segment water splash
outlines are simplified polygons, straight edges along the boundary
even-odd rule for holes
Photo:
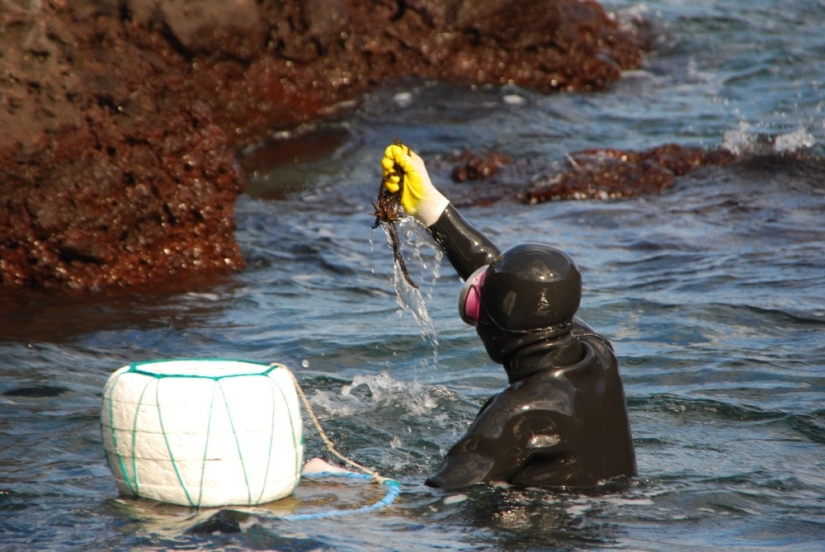
[[[748,122],[741,121],[737,129],[729,130],[724,133],[723,147],[737,155],[789,154],[813,147],[817,143],[814,137],[807,129],[801,126],[792,132],[775,135],[767,135],[753,128]]]
[[[811,133],[807,129],[800,127],[795,131],[777,136],[774,140],[773,148],[776,153],[781,153],[794,152],[803,149],[808,149],[814,146],[816,141]]]
[[[423,368],[438,368],[438,339],[437,330],[428,312],[425,297],[432,299],[434,285],[440,274],[440,265],[444,254],[421,225],[411,217],[406,217],[397,222],[401,242],[402,254],[407,261],[408,270],[416,273],[413,279],[419,282],[418,290],[409,284],[398,263],[393,263],[393,284],[400,315],[407,311],[411,314],[420,327],[422,340],[430,345],[433,356],[424,358],[418,365]],[[388,246],[392,249],[390,234],[384,232]]]
[[[418,382],[407,382],[392,378],[387,372],[371,375],[356,375],[350,384],[341,386],[340,391],[318,390],[310,399],[313,405],[323,408],[330,416],[337,417],[368,413],[383,408],[398,408],[402,417],[411,416],[416,419],[426,415],[431,415],[443,399],[456,400],[455,394],[442,386],[425,385]]]

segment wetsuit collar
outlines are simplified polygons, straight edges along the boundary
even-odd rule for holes
[[[581,343],[578,338],[571,333],[572,323],[564,324],[566,331],[559,336],[559,328],[536,332],[528,335],[515,336],[509,345],[504,357],[504,366],[511,384],[530,376],[540,371],[572,365],[580,361],[584,353]]]

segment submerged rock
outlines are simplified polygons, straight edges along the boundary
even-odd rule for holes
[[[512,164],[512,159],[508,156],[499,152],[488,152],[483,155],[478,155],[469,150],[465,150],[461,155],[456,158],[456,163],[451,172],[451,177],[454,182],[465,182],[469,180],[479,180],[488,178],[496,174],[501,166]]]
[[[512,162],[502,153],[489,152],[482,156],[466,150],[458,158],[434,161],[430,173],[436,175],[447,171],[446,164],[458,160],[451,170],[452,181],[441,184],[446,195],[459,207],[493,204],[500,201],[517,200],[530,204],[535,204],[557,200],[598,200],[628,198],[658,193],[673,186],[677,178],[706,166],[724,166],[738,158],[735,153],[723,148],[710,150],[686,147],[675,144],[667,144],[643,151],[636,151],[612,149],[592,149],[566,154],[564,160],[529,159]]]
[[[595,149],[572,153],[567,156],[567,168],[533,182],[529,189],[519,197],[531,204],[560,199],[611,199],[635,197],[646,194],[658,193],[674,185],[675,177],[684,175],[703,166],[727,164],[734,160],[735,155],[726,150],[708,150],[684,147],[676,144],[667,144],[643,152],[611,149]]]
[[[52,386],[36,385],[36,386],[13,388],[2,393],[2,396],[11,397],[42,398],[47,398],[56,397],[64,393],[68,390],[62,387]]]
[[[7,0],[0,4],[0,235],[0,285],[87,290],[115,289],[184,278],[189,274],[239,269],[245,266],[234,238],[234,202],[245,181],[233,149],[261,139],[273,128],[290,126],[331,114],[370,87],[407,74],[454,81],[519,85],[540,90],[585,90],[603,87],[640,62],[640,39],[617,25],[595,1],[568,0],[532,3],[505,0],[390,1],[320,0],[43,0]]]

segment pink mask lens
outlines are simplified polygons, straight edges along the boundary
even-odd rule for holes
[[[473,326],[477,325],[481,310],[481,291],[488,266],[483,266],[477,270],[466,280],[459,299],[459,310],[462,320],[466,323]]]

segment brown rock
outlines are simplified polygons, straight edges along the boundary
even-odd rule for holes
[[[465,182],[469,180],[480,180],[488,178],[496,174],[501,166],[512,163],[512,159],[508,156],[499,152],[489,152],[484,155],[478,155],[469,150],[466,150],[456,159],[457,163],[452,170],[451,175],[453,182]]]
[[[253,0],[226,0],[222,2],[205,2],[201,0],[166,0],[159,3],[157,8],[162,16],[162,23],[166,25],[171,35],[189,55],[200,53],[207,54],[218,52],[245,61],[260,53],[264,44],[267,30],[260,18],[257,3]]]
[[[406,2],[337,0],[0,0],[0,284],[92,290],[150,284],[191,274],[241,268],[244,264],[234,239],[233,205],[244,181],[232,149],[261,139],[271,130],[329,115],[370,87],[406,75],[481,83],[513,83],[541,90],[602,88],[640,60],[637,38],[619,28],[594,1],[567,0],[533,3],[498,0],[410,0]]]
[[[210,109],[203,102],[174,100],[163,95],[175,84],[158,67],[159,59],[146,56],[126,38],[123,27],[100,15],[89,1],[77,12],[34,1],[28,11],[21,8],[11,25],[12,32],[31,38],[19,49],[9,48],[1,60],[8,79],[4,92],[24,98],[17,109],[9,102],[0,115],[13,133],[5,134],[0,149],[0,254],[0,284],[53,288],[108,289],[160,281],[184,274],[242,268],[243,262],[234,240],[233,204],[244,182],[224,132],[213,123]],[[73,19],[87,13],[92,19]]]
[[[675,178],[707,165],[725,165],[734,159],[734,155],[726,150],[705,150],[685,147],[674,144],[668,144],[643,152],[603,149],[587,150],[570,154],[567,158],[569,167],[566,171],[558,172],[532,185],[530,189],[520,197],[529,204],[561,199],[611,199],[635,197],[641,195],[660,192],[674,185]]]

